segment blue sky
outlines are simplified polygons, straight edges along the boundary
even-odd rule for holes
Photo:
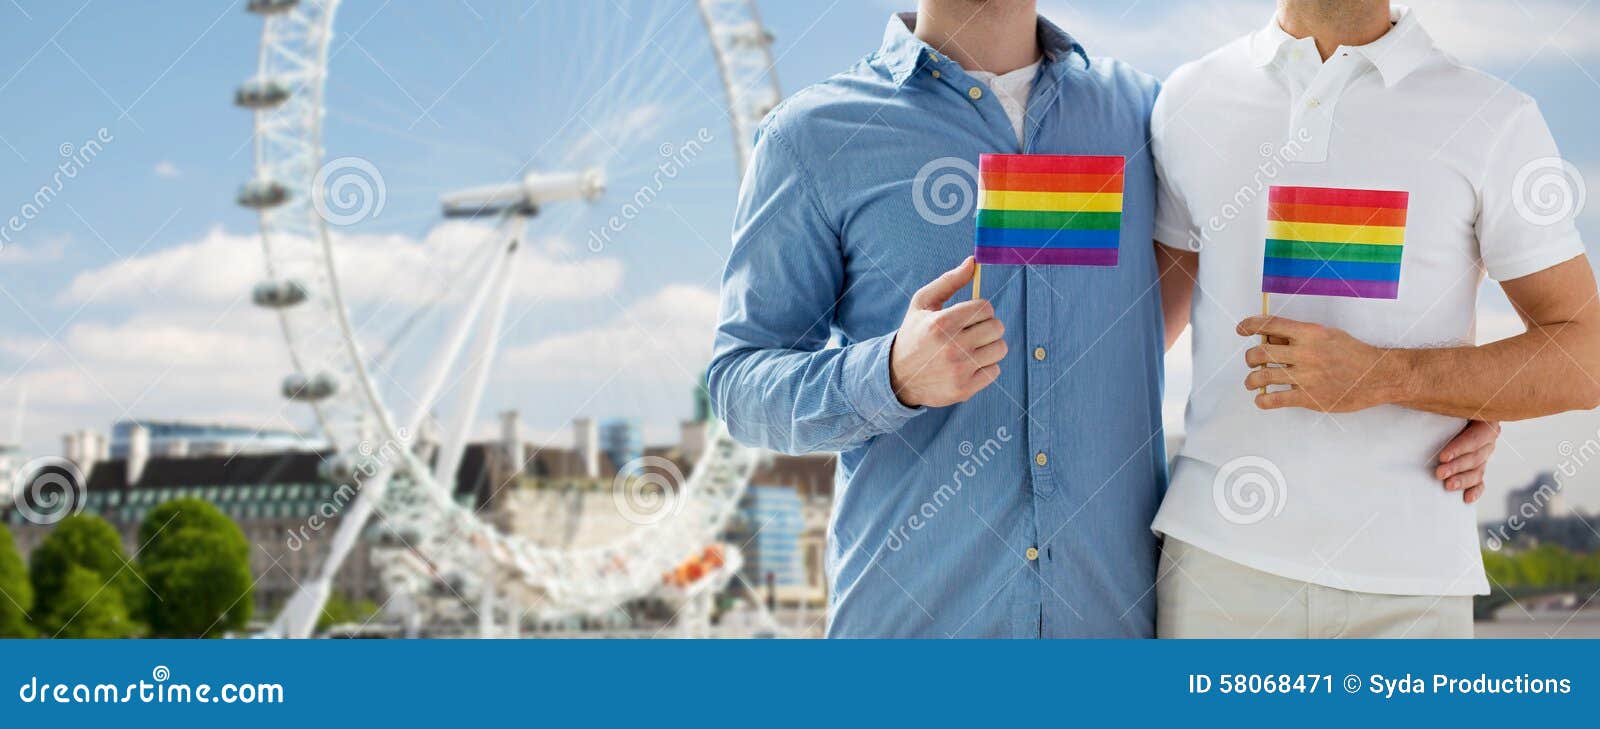
[[[706,354],[734,184],[729,132],[697,17],[669,3],[621,3],[638,16],[625,21],[601,11],[610,3],[476,0],[343,0],[329,86],[326,156],[361,156],[381,171],[387,196],[381,213],[343,231],[358,302],[376,342],[471,230],[437,226],[435,199],[443,190],[504,180],[524,163],[557,170],[599,139],[615,191],[643,185],[662,145],[680,146],[705,129],[714,139],[612,245],[592,253],[583,240],[619,203],[557,213],[533,229],[511,310],[505,355],[484,409],[485,429],[496,409],[519,407],[531,432],[565,443],[565,421],[577,414],[642,416],[656,441],[673,437],[675,420],[689,414],[688,388]],[[8,423],[16,390],[28,390],[25,442],[37,452],[55,452],[59,434],[74,427],[106,428],[117,416],[192,417],[258,425],[305,425],[305,413],[282,405],[274,391],[288,366],[273,321],[244,299],[262,268],[254,218],[232,204],[233,193],[252,172],[250,116],[230,105],[233,87],[253,73],[261,23],[233,1],[0,0],[0,220],[10,217],[53,177],[65,144],[77,149],[105,129],[105,149],[0,250],[0,420]],[[1591,181],[1600,179],[1600,144],[1590,136],[1600,99],[1600,10],[1577,0],[1431,0],[1416,5],[1440,46],[1537,97],[1564,153]],[[1096,54],[1115,55],[1157,75],[1267,21],[1272,3],[1256,0],[1046,2],[1041,7]],[[778,77],[787,93],[834,73],[876,47],[893,2],[761,2],[775,41]],[[1504,486],[1560,459],[1559,443],[1593,440],[1600,418],[1584,413],[1512,428],[1494,469]],[[1515,320],[1491,288],[1481,315],[1486,333],[1510,334]],[[1180,412],[1187,358],[1171,359],[1173,414]],[[1583,502],[1600,507],[1600,474],[1581,474]],[[1589,241],[1600,240],[1600,204],[1579,218]],[[627,73],[607,84],[608,70],[626,64]]]

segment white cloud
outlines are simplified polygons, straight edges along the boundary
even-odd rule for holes
[[[34,353],[26,369],[12,376],[4,389],[25,389],[29,395],[29,432],[37,434],[62,432],[68,428],[101,427],[120,417],[176,417],[281,426],[293,418],[308,415],[303,409],[285,407],[276,386],[290,366],[270,312],[247,309],[214,321],[200,317],[176,317],[166,314],[138,314],[120,324],[87,321],[71,325],[60,337]]]
[[[72,240],[70,236],[63,235],[52,237],[37,245],[24,245],[16,243],[0,246],[0,264],[31,264],[56,262],[64,257],[68,246]]]
[[[38,356],[50,346],[50,341],[42,337],[18,336],[0,337],[0,352],[19,360],[27,360]]]
[[[608,321],[592,329],[565,333],[507,350],[503,370],[519,377],[555,380],[605,381],[620,371],[627,377],[654,382],[689,382],[710,357],[711,336],[717,317],[718,297],[715,292],[694,286],[670,285],[634,303]]]
[[[161,178],[170,179],[181,177],[182,173],[180,169],[174,163],[169,160],[161,160],[155,164],[153,170],[154,174]]]
[[[1488,66],[1499,64],[1519,66],[1539,49],[1544,49],[1543,61],[1564,61],[1567,55],[1576,61],[1600,57],[1600,44],[1594,40],[1600,33],[1600,16],[1573,3],[1548,0],[1413,0],[1412,4],[1437,44],[1469,64]]]
[[[29,441],[34,448],[54,449],[49,435],[73,428],[101,427],[125,415],[228,421],[276,426],[306,425],[310,410],[284,402],[277,387],[291,368],[275,315],[248,303],[249,290],[265,275],[259,237],[217,227],[195,239],[76,274],[61,296],[68,305],[91,304],[53,341],[7,342],[0,352],[22,369],[0,383],[0,391],[24,386],[30,394]],[[352,310],[374,312],[393,302],[385,316],[397,320],[431,297],[490,230],[481,224],[457,221],[438,226],[422,241],[401,234],[338,235],[336,259]],[[609,296],[620,291],[623,269],[618,259],[599,257],[554,238],[529,240],[516,254],[515,295],[525,309],[559,310],[563,303]],[[387,330],[392,323],[356,314],[363,334]],[[464,280],[453,291],[463,299],[476,285]],[[382,349],[377,340],[366,342],[368,351]],[[309,256],[317,252],[309,243],[301,243]]]
[[[163,317],[143,316],[117,325],[89,322],[72,325],[65,335],[65,346],[81,358],[97,362],[113,362],[120,366],[146,366],[200,370],[237,368],[241,354],[257,358],[281,348],[283,343],[270,326],[270,321],[260,322],[267,325],[246,330],[228,327],[220,322],[216,325],[175,322]]]
[[[217,226],[197,240],[126,259],[75,275],[64,295],[71,302],[127,300],[178,305],[227,303],[246,295],[264,274],[259,235],[231,233]],[[449,222],[434,228],[422,242],[401,234],[336,234],[335,257],[346,301],[353,306],[385,303],[397,300],[415,303],[428,299],[490,231],[490,227],[470,222]],[[550,301],[601,296],[618,289],[623,274],[620,260],[586,254],[562,255],[552,246],[524,246],[517,254],[518,275],[513,292],[518,298]],[[319,255],[312,243],[302,241],[288,243],[304,247],[306,257]],[[471,288],[463,282],[460,294]]]

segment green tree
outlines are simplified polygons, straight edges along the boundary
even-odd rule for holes
[[[1521,575],[1519,567],[1515,558],[1502,552],[1483,550],[1483,557],[1484,568],[1493,585],[1506,588],[1514,588],[1521,585]]]
[[[1600,583],[1600,552],[1593,552],[1578,558],[1577,568],[1577,581],[1582,584],[1589,584]]]
[[[1545,544],[1520,554],[1517,558],[1528,585],[1541,587],[1574,584],[1577,576],[1577,562],[1573,555],[1565,549],[1557,545]]]
[[[371,600],[350,600],[341,594],[335,593],[327,601],[317,622],[316,631],[322,632],[335,625],[354,623],[364,623],[379,611],[379,606]]]
[[[253,611],[249,545],[238,525],[210,503],[200,499],[186,498],[169,501],[151,510],[140,527],[139,573],[150,586],[150,593],[142,601],[140,615],[155,637],[215,637],[245,627]]]
[[[83,566],[74,564],[69,566],[61,580],[51,613],[47,617],[47,623],[53,627],[52,636],[62,638],[123,638],[139,633],[138,627],[130,618],[122,592],[107,584],[102,575]]]
[[[34,603],[33,587],[28,580],[27,571],[10,532],[4,525],[0,525],[0,637],[6,638],[27,637],[34,635],[29,615]]]
[[[100,517],[79,514],[63,518],[30,556],[29,567],[35,602],[35,626],[47,635],[65,635],[76,614],[95,599],[122,609],[122,622],[111,620],[104,625],[128,625],[131,635],[139,631],[127,619],[126,606],[138,598],[143,588],[123,553],[121,541],[115,529]],[[69,575],[79,582],[75,587],[79,592],[71,595],[65,594]],[[85,595],[81,589],[92,577],[96,589]],[[78,568],[82,574],[74,573],[72,568]]]

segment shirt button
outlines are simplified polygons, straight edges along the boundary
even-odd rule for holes
[[[938,69],[933,69],[931,72],[932,78],[936,79],[940,79],[942,74]]]
[[[979,100],[983,94],[982,88],[974,86],[969,88],[968,95],[973,100]]]
[[[1042,361],[1046,359],[1047,354],[1045,348],[1041,347],[1036,347],[1033,353],[1034,360]]]
[[[1039,550],[1035,547],[1028,547],[1025,553],[1027,560],[1032,561],[1036,561],[1039,555]]]
[[[1307,103],[1307,107],[1314,109],[1319,107],[1320,103],[1319,99],[1315,98],[1311,98]]]
[[[1038,466],[1045,466],[1048,462],[1048,457],[1043,451],[1036,453],[1035,462]]]

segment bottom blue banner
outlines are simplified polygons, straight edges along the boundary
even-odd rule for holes
[[[219,721],[230,727],[324,725],[340,720],[485,724],[491,721],[603,725],[729,721],[789,726],[876,722],[910,725],[1042,720],[1057,725],[1100,719],[1144,725],[1159,721],[1330,724],[1364,720],[1540,721],[1599,708],[1600,665],[1594,641],[1476,641],[914,642],[394,641],[0,641],[1,714],[12,727],[106,719],[124,724]]]

